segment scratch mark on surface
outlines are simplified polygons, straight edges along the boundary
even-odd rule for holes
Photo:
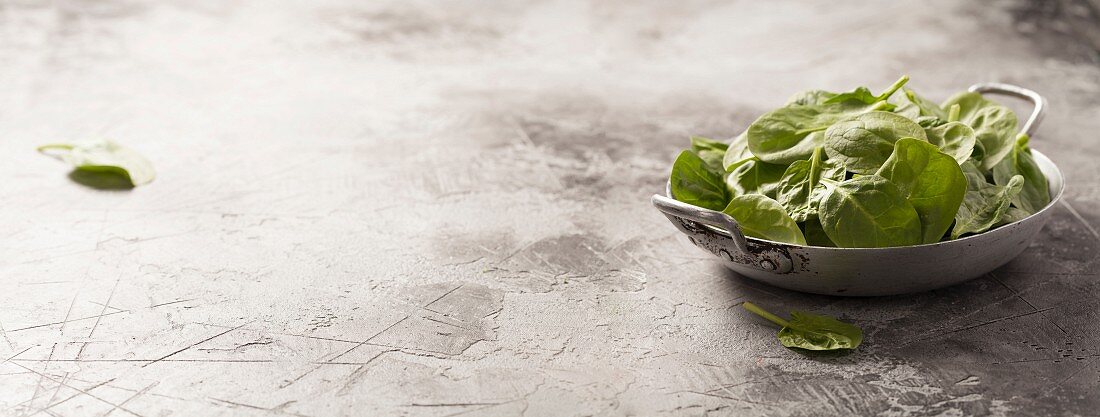
[[[463,287],[464,284],[461,284],[446,292],[435,299],[427,303],[422,307],[427,308],[436,302],[440,300],[454,292]]]
[[[54,323],[48,324],[46,325],[61,324],[59,331],[62,335],[64,332],[65,324],[68,323],[76,300],[79,296],[83,287],[83,285],[74,295],[70,302],[70,304],[62,321]],[[24,330],[29,328],[40,327],[42,326],[34,326],[23,329],[18,330]]]
[[[766,403],[755,401],[743,399],[735,397],[727,396],[704,392],[694,391],[689,390],[687,391],[678,391],[675,393],[690,393],[710,397],[729,400],[737,401],[752,404],[759,405],[772,406],[773,404]]]
[[[509,401],[497,403],[493,403],[480,407],[472,409],[463,410],[455,413],[448,414],[444,417],[450,417],[477,412],[502,405],[514,403],[520,401],[526,401],[526,398],[517,398],[517,399]],[[518,413],[522,416],[525,415],[526,409],[526,404],[522,413]]]
[[[230,405],[236,407],[240,407],[271,412],[296,416],[307,417],[301,414],[290,412],[284,409],[284,408],[297,401],[288,401],[272,408],[266,408],[258,406],[211,397],[208,397],[209,399]]]
[[[346,378],[347,380],[337,392],[338,395],[346,395],[350,390],[352,386],[360,380],[365,373],[371,369],[368,366],[386,353],[392,352],[395,350],[389,350],[380,352],[369,359],[364,364],[360,365]]]
[[[160,383],[158,382],[154,382],[137,392],[132,395],[125,400],[113,406],[113,408],[109,410],[102,415],[105,417],[109,415],[116,410],[128,402],[139,396],[144,394],[154,387]]]
[[[1084,217],[1080,215],[1078,211],[1069,204],[1066,199],[1061,199],[1060,202],[1073,216],[1083,224],[1096,239],[1100,239],[1100,234]]]
[[[179,300],[155,304],[148,307],[153,308],[169,305],[174,304],[191,301],[193,301],[196,299],[182,299],[184,300]]]
[[[109,308],[116,311],[122,311],[123,309],[101,303],[92,301],[89,301],[89,303],[106,308]]]
[[[378,336],[402,322],[409,318],[409,316],[406,316],[401,319],[390,325],[359,343],[333,358],[329,362],[335,361],[337,359],[366,344],[371,340]]]
[[[78,392],[55,403],[51,403],[41,410],[48,410],[53,407],[59,405],[79,396],[84,395],[84,392]],[[105,381],[96,384],[88,388],[86,391],[91,391],[95,389],[105,385],[115,380],[115,378],[112,378]],[[58,389],[64,386],[68,386],[65,384],[59,384]]]
[[[24,353],[32,348],[34,346],[30,346],[17,353],[5,359],[4,361],[0,362],[0,366],[1,365],[10,361],[11,361],[23,353]]]
[[[1025,313],[1002,317],[996,319],[981,323],[954,329],[939,333],[927,335],[903,342],[896,346],[908,346],[908,345],[916,342],[930,339],[985,326],[1007,320],[1038,314],[1055,309],[1055,307],[1046,308]]]
[[[62,387],[62,384],[65,384],[68,380],[70,376],[70,372],[65,372],[62,378],[61,383],[58,384],[50,398],[46,402],[46,407],[41,410],[48,412],[45,408],[49,408],[56,398]]]
[[[122,282],[122,275],[119,275],[118,279],[114,279],[114,285],[111,289],[111,294],[107,294],[107,301],[103,301],[103,309],[99,310],[99,317],[96,317],[96,323],[93,325],[91,325],[91,330],[88,331],[88,337],[91,338],[92,334],[96,334],[96,330],[99,326],[99,320],[103,319],[103,315],[107,311],[107,307],[111,305],[111,298],[114,298],[114,292],[119,289],[119,283]]]
[[[0,322],[0,336],[2,336],[4,340],[12,350],[15,350],[16,348],[6,332],[2,322]]]
[[[100,401],[109,405],[114,406],[121,410],[139,417],[145,417],[137,413],[119,405],[102,398],[90,392],[91,388],[87,390],[82,390],[57,380],[37,371],[14,362],[10,362],[15,365],[41,376],[53,382],[58,383],[63,386],[77,391],[92,398]]]
[[[1033,311],[1037,311],[1039,309],[1025,298],[1022,295],[1019,291],[1007,285],[1002,281],[992,272],[986,274],[993,280],[1014,294],[1019,299],[1033,309]],[[1068,335],[1069,333],[1056,322],[1045,315],[1042,315],[1043,318],[1063,333],[1063,334]]]
[[[38,328],[51,326],[59,324],[65,325],[63,324],[74,322],[93,319],[104,316],[108,316],[116,314],[125,313],[129,312],[129,310],[121,310],[119,311],[111,312],[100,315],[91,316],[57,322],[47,323],[29,326],[8,331],[11,333],[27,330]]]
[[[238,326],[224,331],[180,349],[143,365],[142,366],[143,368],[158,362],[162,361],[202,343],[209,341],[243,327],[252,322],[247,322]]]
[[[45,379],[45,373],[47,372],[56,349],[57,344],[55,342],[52,346],[49,354],[43,365],[43,373],[39,374],[39,378],[37,382],[35,390],[31,397],[29,401],[33,402],[37,398],[40,391],[43,383]]]

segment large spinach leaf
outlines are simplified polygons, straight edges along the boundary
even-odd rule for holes
[[[955,216],[955,223],[951,232],[951,238],[956,239],[967,233],[981,233],[1000,223],[1003,217],[1009,209],[1012,201],[1020,192],[1025,181],[1023,176],[1019,175],[1012,176],[1004,186],[987,183],[984,175],[973,161],[968,161],[961,166],[968,183],[968,189],[965,195],[963,202]]]
[[[941,106],[946,109],[954,105],[960,105],[958,120],[970,126],[974,130],[977,141],[981,144],[982,151],[979,167],[988,171],[1012,151],[1017,131],[1018,121],[1015,114],[1009,109],[983,97],[979,93],[965,92],[956,95],[949,99]]]
[[[890,112],[875,111],[862,114],[837,122],[826,130],[824,146],[830,160],[835,159],[849,171],[861,174],[874,173],[890,155],[894,148],[894,143],[905,136],[927,141],[925,130],[914,122],[902,116]]]
[[[748,148],[747,139],[747,131],[735,137],[729,145],[723,159],[723,166],[726,172],[731,172],[739,166],[753,159],[754,157]]]
[[[733,198],[723,212],[734,218],[738,223],[746,236],[754,237],[779,242],[800,245],[806,245],[806,239],[797,224],[786,212],[778,202],[766,196],[758,194],[747,194]]]
[[[915,209],[920,219],[923,243],[933,243],[941,240],[951,225],[967,190],[967,180],[958,164],[951,156],[939,151],[936,146],[927,142],[904,137],[896,142],[894,151],[876,174],[891,181]]]
[[[1016,175],[1022,176],[1024,180],[1020,193],[1012,200],[1012,204],[1025,212],[1029,215],[1037,212],[1046,206],[1051,201],[1049,187],[1047,179],[1035,161],[1028,146],[1028,136],[1021,133],[1012,152],[993,168],[992,172],[995,185],[1007,186]]]
[[[840,247],[863,247],[868,248],[914,245],[922,243],[922,234],[920,218],[915,209],[893,183],[877,175],[868,175],[848,180],[832,186],[820,202],[818,213],[823,228],[830,239]]]
[[[781,327],[777,337],[784,347],[817,351],[848,350],[857,348],[861,343],[863,338],[862,330],[858,327],[826,316],[797,311],[791,311],[791,320],[785,320],[764,310],[750,302],[744,302],[743,308]]]
[[[726,207],[731,197],[724,180],[724,171],[709,164],[695,152],[688,150],[681,152],[673,165],[670,177],[670,185],[673,198],[682,202],[713,210],[721,210]]]
[[[785,171],[785,166],[763,162],[754,157],[743,162],[726,176],[726,183],[729,189],[733,191],[734,195],[753,194],[762,194],[770,197],[775,196],[775,191]]]
[[[788,104],[765,114],[752,123],[747,131],[747,141],[751,152],[757,157],[766,162],[780,164],[789,164],[795,161],[805,159],[823,142],[823,131],[841,119],[876,110],[892,110],[894,105],[886,101],[892,94],[903,86],[909,79],[906,75],[881,94],[875,96],[865,87],[860,87],[852,91],[838,94],[819,90],[813,90],[801,93],[792,98]]]
[[[750,125],[747,132],[747,141],[751,153],[762,160],[771,163],[787,165],[795,161],[808,158],[815,148],[823,143],[825,130],[838,121],[852,115],[860,114],[877,108],[878,103],[870,105],[859,104],[853,105],[846,103],[811,105],[789,105],[764,114]]]
[[[819,182],[823,179],[835,181],[843,181],[845,174],[844,167],[830,160],[823,160],[821,148],[817,148],[809,160],[796,161],[787,168],[779,181],[776,193],[776,200],[785,207],[795,221],[804,222],[811,217],[816,217],[819,199],[827,189]]]

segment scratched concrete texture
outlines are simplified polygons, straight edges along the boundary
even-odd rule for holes
[[[827,416],[1097,415],[1100,405],[1100,232],[1100,2],[1028,2],[684,1],[669,2],[475,1],[30,1],[0,1],[0,241],[0,416],[58,416],[647,415]],[[672,159],[691,133],[729,138],[798,89],[883,88],[903,73],[925,94],[940,99],[977,81],[1004,81],[1033,88],[1050,98],[1051,111],[1032,143],[1059,164],[1068,178],[1067,193],[1044,230],[1018,260],[963,285],[920,294],[862,299],[806,295],[757,284],[722,268],[710,255],[690,245],[647,201],[662,188]],[[63,164],[34,152],[41,143],[111,137],[148,155],[160,173],[155,183],[132,190],[102,190],[80,185]],[[811,358],[778,346],[771,326],[740,311],[746,299],[780,312],[798,308],[833,315],[863,326],[867,340],[857,353]]]

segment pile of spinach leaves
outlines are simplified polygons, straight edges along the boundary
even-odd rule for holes
[[[1048,182],[1031,155],[1027,135],[1018,132],[1016,115],[1009,109],[974,92],[958,93],[939,106],[904,87],[909,77],[903,77],[877,96],[864,86],[842,94],[814,89],[796,94],[784,106],[762,115],[729,143],[692,136],[691,148],[682,152],[673,165],[670,177],[672,196],[680,201],[731,215],[748,236],[790,244],[860,248],[904,246],[932,243],[983,232],[1021,219],[1043,209],[1050,201]]]

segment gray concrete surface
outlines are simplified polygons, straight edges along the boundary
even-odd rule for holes
[[[1097,257],[1100,240],[1100,63],[1097,4],[1084,2],[600,2],[534,1],[386,2],[0,1],[0,237],[0,415],[47,416],[654,415],[822,416],[1097,415],[1100,411],[1100,288]],[[938,99],[978,81],[1005,81],[1034,88],[1049,97],[1052,110],[1033,143],[1067,172],[1067,196],[1038,240],[1013,263],[969,283],[924,294],[868,299],[811,296],[763,286],[734,275],[684,240],[648,203],[689,134],[728,137],[800,88],[884,87],[904,72],[920,90]],[[33,151],[42,142],[110,137],[146,153],[160,171],[155,183],[130,191],[95,190],[69,180],[66,167]],[[803,309],[835,315],[863,326],[865,347],[848,356],[809,358],[778,346],[771,327],[739,311],[744,299],[778,310]]]

